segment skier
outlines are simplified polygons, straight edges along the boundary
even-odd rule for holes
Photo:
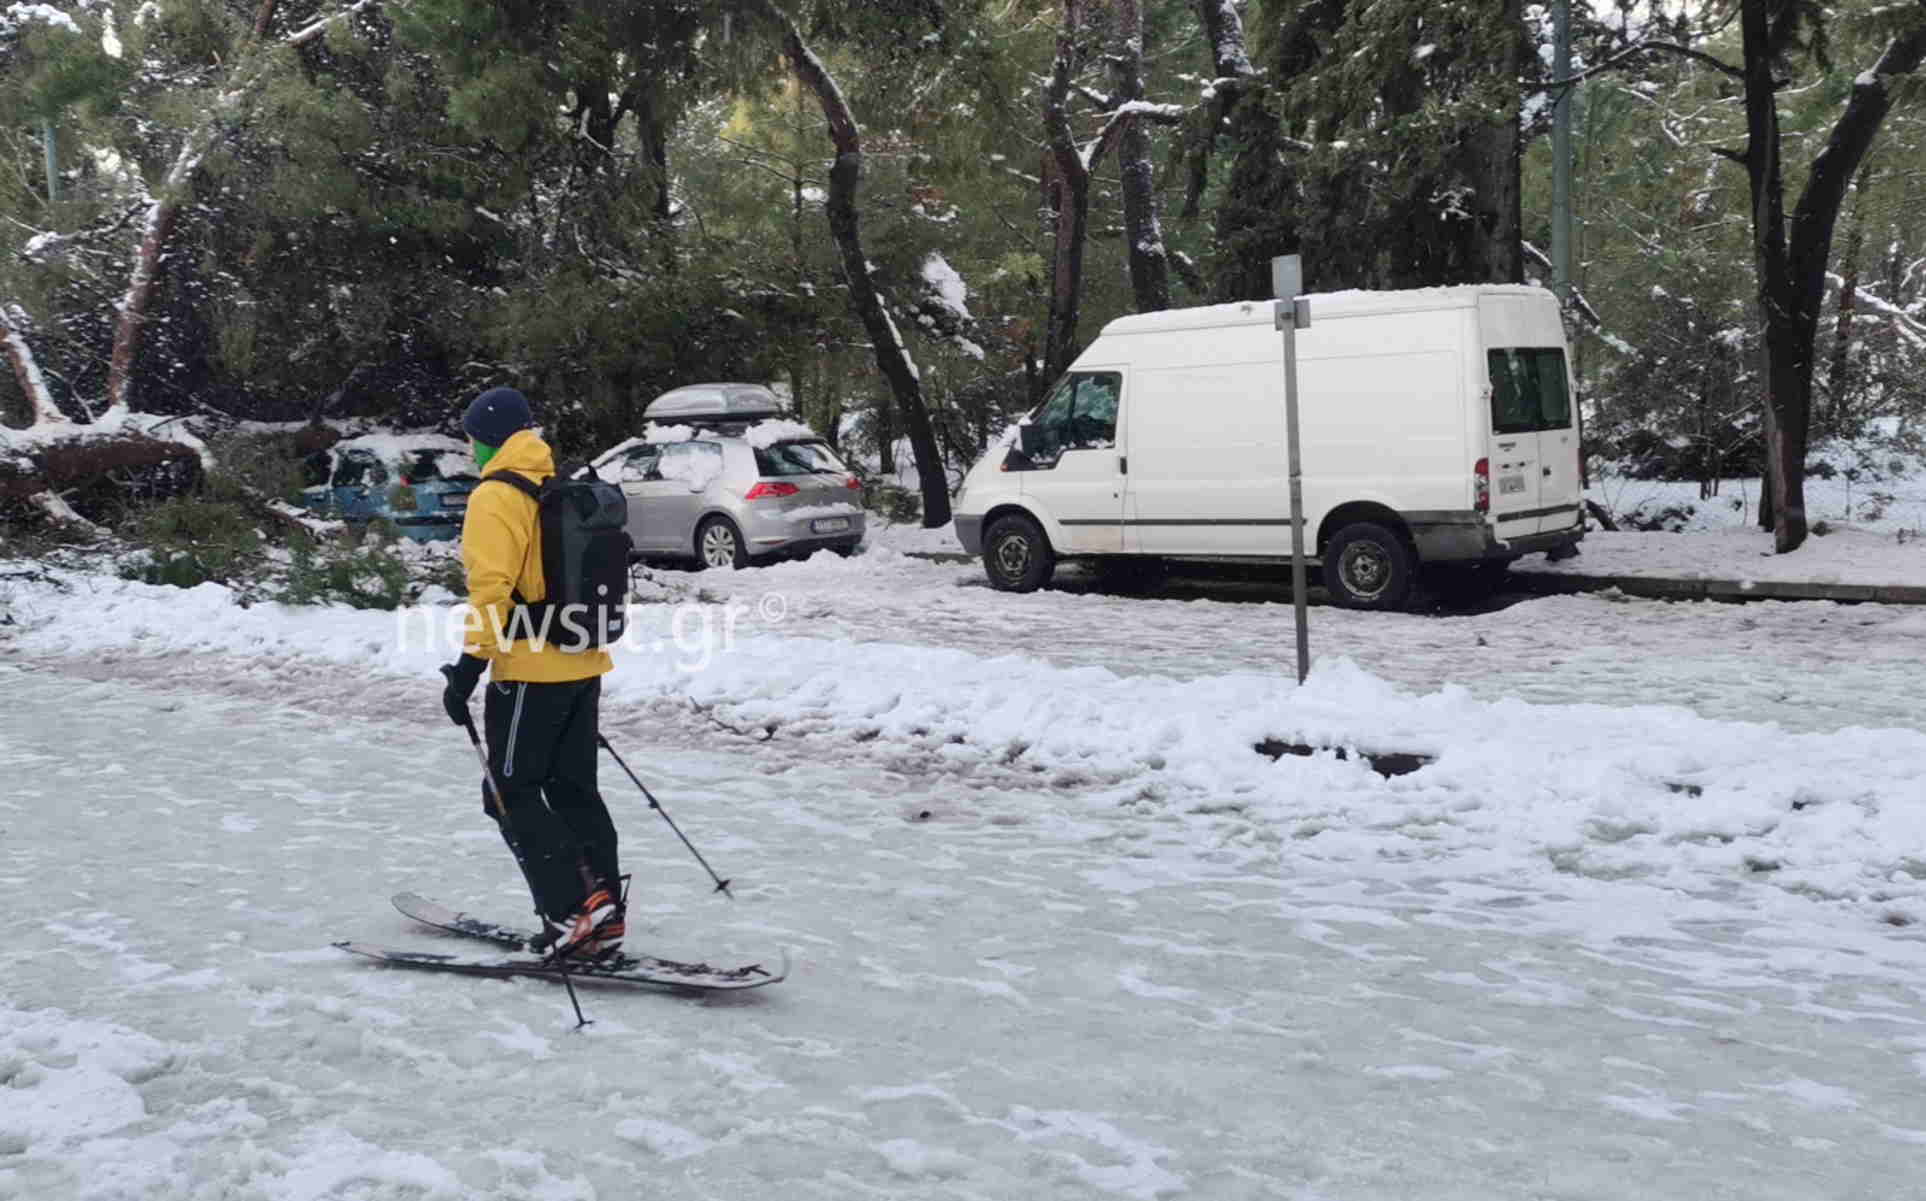
[[[483,705],[487,757],[500,797],[492,798],[484,781],[484,811],[494,817],[525,875],[544,928],[530,949],[578,959],[601,958],[620,950],[625,913],[617,856],[617,833],[597,786],[598,711],[602,675],[613,667],[605,649],[569,651],[549,640],[526,606],[546,597],[538,503],[500,475],[509,471],[537,485],[556,472],[551,450],[534,429],[527,399],[513,387],[484,390],[466,409],[463,420],[483,481],[470,495],[460,542],[471,611],[461,658],[445,668],[444,708],[457,726],[470,726],[469,701],[485,669],[491,674]]]

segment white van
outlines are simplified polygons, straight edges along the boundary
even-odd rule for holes
[[[1311,325],[1296,333],[1306,544],[1335,603],[1356,608],[1393,608],[1403,605],[1420,565],[1495,565],[1535,552],[1565,555],[1583,537],[1578,444],[1563,331],[1554,294],[1534,286],[1484,285],[1400,291],[1310,295]],[[966,551],[982,554],[989,578],[1000,590],[1027,591],[1046,584],[1060,558],[1288,560],[1291,552],[1282,344],[1268,300],[1147,313],[1109,322],[1034,413],[970,471],[955,504],[955,529]]]

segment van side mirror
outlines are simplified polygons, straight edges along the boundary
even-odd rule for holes
[[[1043,431],[1037,426],[1027,423],[1019,426],[1018,439],[1019,449],[1028,457],[1034,459],[1046,450],[1043,437]]]

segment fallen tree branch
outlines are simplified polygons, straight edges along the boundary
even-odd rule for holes
[[[79,528],[87,532],[96,534],[104,532],[101,527],[83,517],[72,509],[59,494],[51,490],[46,490],[33,494],[27,500],[49,516],[55,523]]]
[[[0,343],[4,343],[7,355],[14,368],[16,377],[32,408],[35,426],[65,421],[66,417],[53,398],[24,335],[25,329],[29,323],[26,313],[15,304],[0,305]]]

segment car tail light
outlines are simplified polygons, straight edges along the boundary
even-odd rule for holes
[[[1474,469],[1474,510],[1481,513],[1490,511],[1490,490],[1489,459],[1481,458],[1476,463]]]
[[[861,490],[863,484],[856,476],[852,475],[846,479],[844,485],[846,489],[855,490]]]
[[[784,482],[758,482],[745,495],[745,500],[753,500],[774,497],[784,497],[794,495],[799,491],[796,485]]]

